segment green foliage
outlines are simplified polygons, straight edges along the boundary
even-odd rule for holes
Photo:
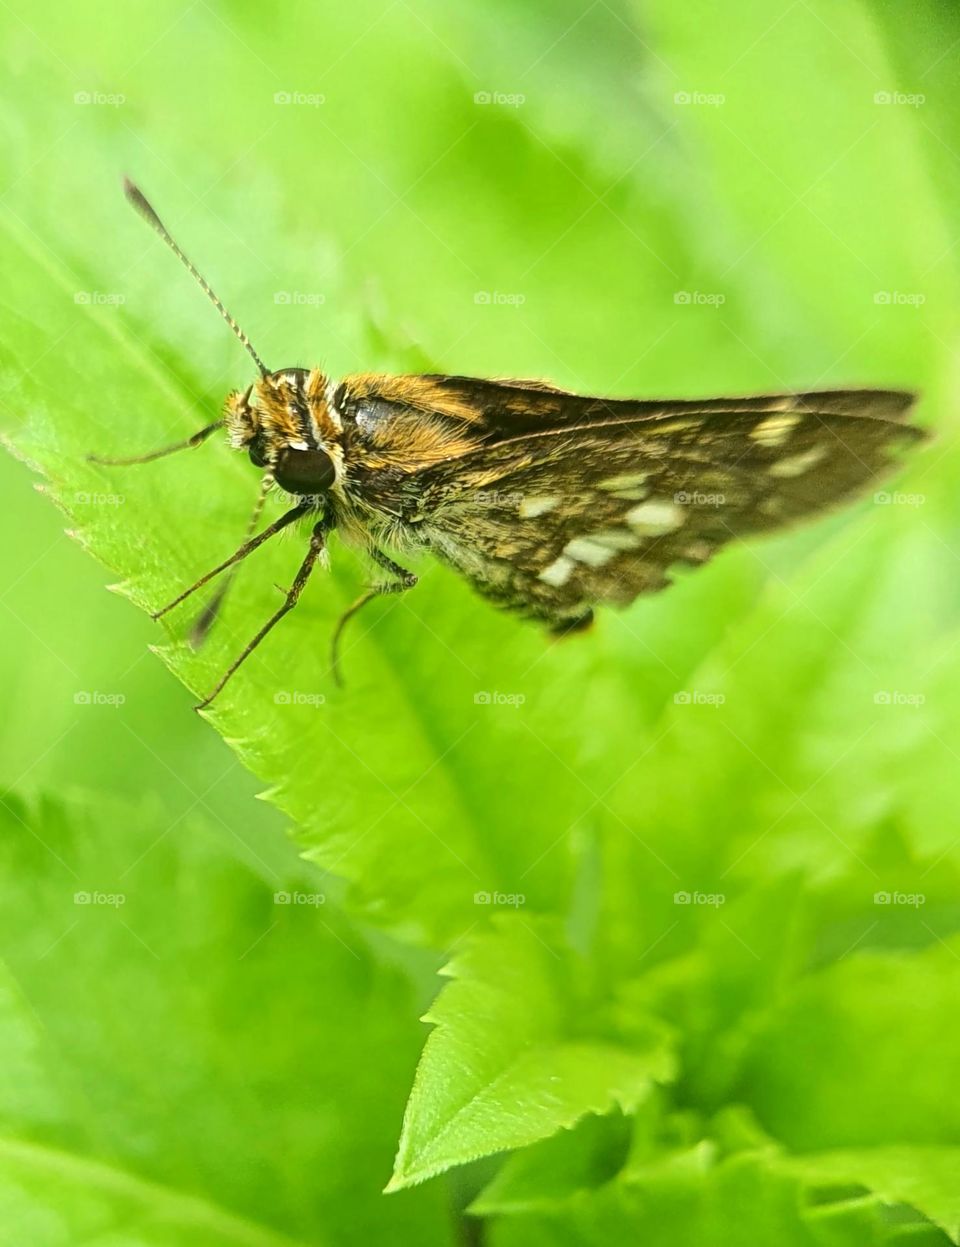
[[[396,1208],[380,1200],[416,1059],[418,1037],[411,995],[402,975],[376,955],[356,927],[322,903],[316,875],[302,864],[282,873],[246,862],[234,839],[192,819],[185,836],[173,836],[158,813],[109,805],[28,808],[10,799],[0,807],[0,859],[5,888],[0,924],[3,961],[0,970],[0,1205],[9,1241],[51,1247],[90,1241],[161,1247],[214,1244],[272,1247],[293,1243],[447,1242],[448,1215],[438,1190],[400,1194]]]
[[[670,1041],[663,1027],[634,1016],[628,1043],[601,1043],[591,1037],[587,1011],[576,987],[577,972],[548,926],[518,918],[498,920],[490,933],[473,941],[467,952],[444,971],[455,980],[444,989],[425,1019],[437,1027],[426,1043],[408,1109],[391,1189],[398,1189],[454,1165],[501,1150],[522,1147],[571,1126],[588,1113],[602,1114],[615,1105],[629,1112],[649,1094],[655,1080],[668,1080],[674,1073]]]
[[[775,1242],[795,1247],[817,1247],[840,1244],[920,1243],[928,1247],[946,1240],[914,1217],[886,1218],[869,1202],[851,1198],[805,1212],[801,1184],[795,1177],[778,1172],[763,1156],[743,1155],[713,1165],[700,1149],[666,1159],[631,1181],[611,1184],[595,1193],[574,1198],[547,1215],[513,1217],[498,1224],[492,1240],[496,1247],[530,1244],[540,1247],[587,1247],[614,1242],[635,1241],[657,1247],[692,1241],[735,1247],[752,1247],[756,1243]]]
[[[912,1205],[945,1231],[955,1243],[960,1237],[960,1192],[956,1178],[960,1170],[960,1151],[956,1148],[878,1148],[807,1156],[794,1160],[790,1166],[804,1181],[827,1189],[848,1183],[873,1190],[884,1203]]]
[[[274,14],[252,5],[136,6],[116,24],[81,2],[44,23],[17,0],[2,22],[0,422],[9,447],[38,470],[74,533],[138,606],[155,609],[238,544],[256,488],[251,466],[216,443],[149,466],[111,470],[88,463],[87,452],[129,454],[196,431],[250,375],[249,360],[118,193],[121,173],[135,175],[270,364],[538,376],[593,393],[684,395],[851,383],[919,386],[938,440],[878,496],[809,529],[732,551],[661,596],[603,616],[593,634],[558,646],[479,601],[448,572],[424,562],[416,592],[372,607],[348,638],[342,693],[327,670],[329,630],[368,572],[344,547],[201,722],[146,645],[196,694],[207,690],[272,609],[302,556],[302,536],[287,535],[250,559],[207,646],[187,647],[188,610],[152,629],[128,605],[110,602],[13,463],[0,466],[10,516],[0,673],[8,693],[0,778],[10,790],[56,791],[57,803],[8,801],[0,841],[0,1207],[23,1245],[449,1241],[467,1206],[497,1244],[940,1244],[960,1241],[957,1009],[960,964],[958,475],[953,398],[960,284],[952,241],[960,203],[956,80],[960,19],[949,6],[845,0],[708,5],[395,4],[375,0]],[[421,1012],[438,962],[450,965],[415,1076]],[[294,827],[285,841],[235,756]],[[124,904],[74,905],[76,891],[125,896]],[[325,901],[275,905],[285,891]]]

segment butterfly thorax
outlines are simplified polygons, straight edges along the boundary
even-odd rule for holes
[[[225,418],[231,445],[247,451],[253,464],[269,472],[280,488],[300,497],[316,497],[316,507],[330,512],[346,540],[372,536],[395,547],[423,544],[424,472],[456,462],[483,444],[476,409],[454,400],[429,378],[358,374],[334,382],[318,369],[289,368],[262,376],[245,391],[234,392],[227,400]]]

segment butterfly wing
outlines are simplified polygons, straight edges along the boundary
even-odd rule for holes
[[[609,400],[573,395],[534,383],[424,377],[390,381],[417,381],[424,406],[403,404],[406,439],[427,425],[447,444],[429,464],[426,455],[412,452],[403,515],[425,542],[489,598],[563,630],[584,622],[595,604],[627,605],[639,594],[666,587],[672,566],[702,564],[730,540],[777,528],[829,508],[856,494],[892,467],[898,451],[923,434],[903,421],[915,398],[909,392],[856,390],[697,401]],[[381,440],[389,442],[400,430],[389,416],[396,402],[391,394],[388,411],[379,411]]]

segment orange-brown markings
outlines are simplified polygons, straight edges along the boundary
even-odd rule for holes
[[[314,368],[309,373],[305,387],[305,395],[307,403],[322,440],[328,444],[338,442],[340,435],[340,428],[329,410],[326,395],[328,378],[321,370]]]
[[[401,404],[422,413],[434,413],[469,424],[483,424],[483,414],[476,402],[468,393],[441,384],[428,377],[414,375],[396,376],[362,373],[345,377],[343,383],[349,397],[356,400],[365,398],[380,399]]]
[[[294,405],[296,394],[295,388],[283,380],[271,376],[259,379],[255,384],[255,392],[261,411],[261,424],[266,429],[287,441],[296,441],[302,439],[302,431]]]
[[[349,400],[377,399],[397,404],[396,413],[379,436],[375,428],[370,432],[363,458],[364,467],[371,469],[391,468],[413,474],[426,466],[462,457],[478,448],[480,444],[468,426],[479,423],[480,415],[476,407],[460,396],[448,393],[431,380],[417,376],[397,377],[370,374],[354,374],[343,381]]]

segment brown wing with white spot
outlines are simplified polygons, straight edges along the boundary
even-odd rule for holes
[[[850,391],[693,404],[643,404],[632,419],[624,402],[605,420],[562,424],[509,437],[502,434],[480,449],[423,476],[423,527],[432,547],[490,599],[561,627],[582,619],[594,603],[626,604],[640,594],[666,587],[672,565],[700,565],[732,539],[780,527],[844,501],[892,468],[898,450],[923,436],[920,430],[898,421],[910,408],[914,396],[899,392]]]

